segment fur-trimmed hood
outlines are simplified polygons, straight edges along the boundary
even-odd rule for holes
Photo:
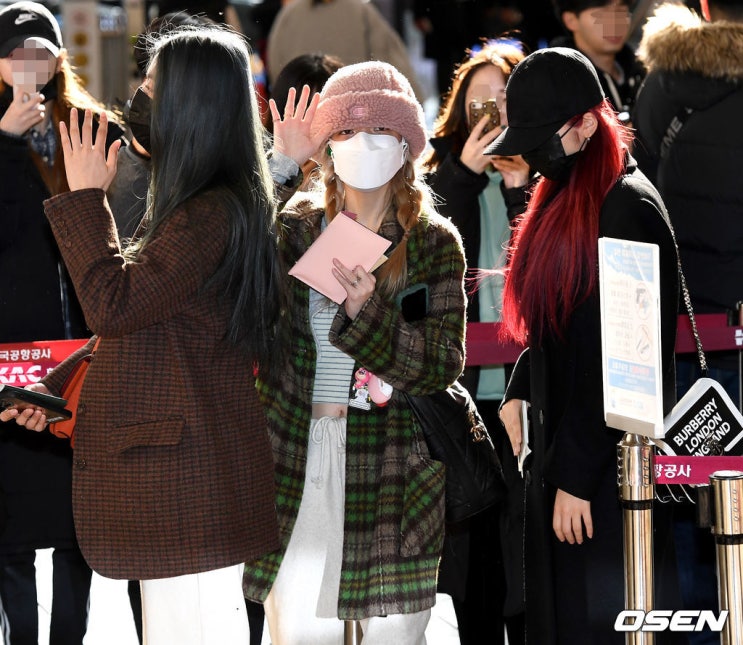
[[[637,54],[650,71],[663,71],[675,73],[690,73],[730,82],[743,82],[743,23],[726,21],[706,22],[696,13],[681,5],[675,4],[664,4],[659,7],[645,25],[641,42]]]

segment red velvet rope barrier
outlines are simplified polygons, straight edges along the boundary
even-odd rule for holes
[[[86,342],[86,338],[81,340],[37,341],[0,345],[0,384],[8,384],[22,387],[38,381],[66,357]],[[672,457],[659,455],[655,457],[655,469],[656,483],[675,484],[708,484],[710,474],[719,470],[743,470],[743,457]],[[500,323],[469,323],[467,327],[467,365],[482,365],[514,363],[524,347],[500,339]],[[699,334],[706,353],[724,350],[743,350],[743,326],[729,326],[725,314],[705,314],[696,317]],[[676,349],[677,353],[694,353],[696,349],[688,317],[679,315]]]
[[[87,339],[55,341],[33,341],[10,344],[0,344],[0,383],[22,386],[39,380],[58,363],[84,343]],[[489,365],[515,362],[523,348],[518,344],[500,339],[501,323],[468,323],[467,328],[467,365]],[[696,316],[700,336],[706,352],[726,350],[743,350],[743,326],[728,326],[725,314],[708,314]],[[679,318],[676,348],[677,353],[694,353],[696,350],[688,317],[682,314]]]
[[[656,484],[708,484],[710,475],[721,470],[743,471],[743,457],[723,456],[689,457],[657,455],[654,458]],[[505,342],[499,339],[500,323],[469,323],[467,330],[467,365],[483,365],[514,362],[523,348],[515,343]],[[728,326],[726,314],[696,315],[697,326],[705,353],[726,350],[743,350],[743,326]],[[677,354],[692,354],[697,352],[688,316],[680,315],[678,321],[676,348]]]
[[[467,365],[481,365],[498,364],[514,362],[523,348],[517,344],[499,339],[501,323],[469,323],[467,327]],[[705,353],[724,350],[743,350],[743,326],[728,326],[726,314],[704,314],[696,316],[698,330]],[[676,352],[680,354],[697,352],[688,316],[680,315],[678,321]]]

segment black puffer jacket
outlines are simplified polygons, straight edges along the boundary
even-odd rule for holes
[[[663,197],[676,233],[684,270],[695,309],[699,312],[721,312],[735,308],[736,302],[743,299],[743,154],[743,23],[723,22],[706,23],[685,7],[667,5],[660,8],[646,26],[639,52],[649,69],[649,74],[639,94],[633,119],[639,140],[637,155],[641,166],[656,184]],[[661,146],[671,121],[686,108],[693,109],[668,149],[667,158],[661,158]]]

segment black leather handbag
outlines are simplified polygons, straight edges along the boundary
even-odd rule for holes
[[[423,396],[404,394],[420,426],[431,457],[445,464],[446,470],[445,504],[447,522],[459,522],[486,509],[504,498],[506,493],[506,486],[501,465],[489,434],[470,394],[460,383],[455,382],[452,386],[441,392]]]

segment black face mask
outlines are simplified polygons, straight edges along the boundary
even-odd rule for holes
[[[0,92],[0,117],[5,113],[12,102],[13,98],[13,87],[10,85],[5,85],[5,86],[2,92]]]
[[[128,101],[124,111],[124,116],[130,127],[133,135],[139,145],[149,154],[151,149],[150,146],[150,131],[152,99],[140,88],[138,88],[131,99]]]
[[[583,147],[577,152],[567,156],[562,143],[562,138],[573,128],[574,123],[560,136],[557,132],[547,141],[535,149],[522,155],[523,158],[531,168],[550,180],[557,181],[564,181],[569,175]]]
[[[44,87],[42,87],[39,91],[44,97],[44,101],[45,103],[50,100],[56,98],[58,94],[57,89],[57,75],[55,74]],[[14,90],[12,85],[6,85],[0,95],[0,116],[5,112],[12,102],[14,94]]]
[[[55,74],[38,92],[44,96],[44,103],[57,98],[58,94],[57,82],[58,74]]]

